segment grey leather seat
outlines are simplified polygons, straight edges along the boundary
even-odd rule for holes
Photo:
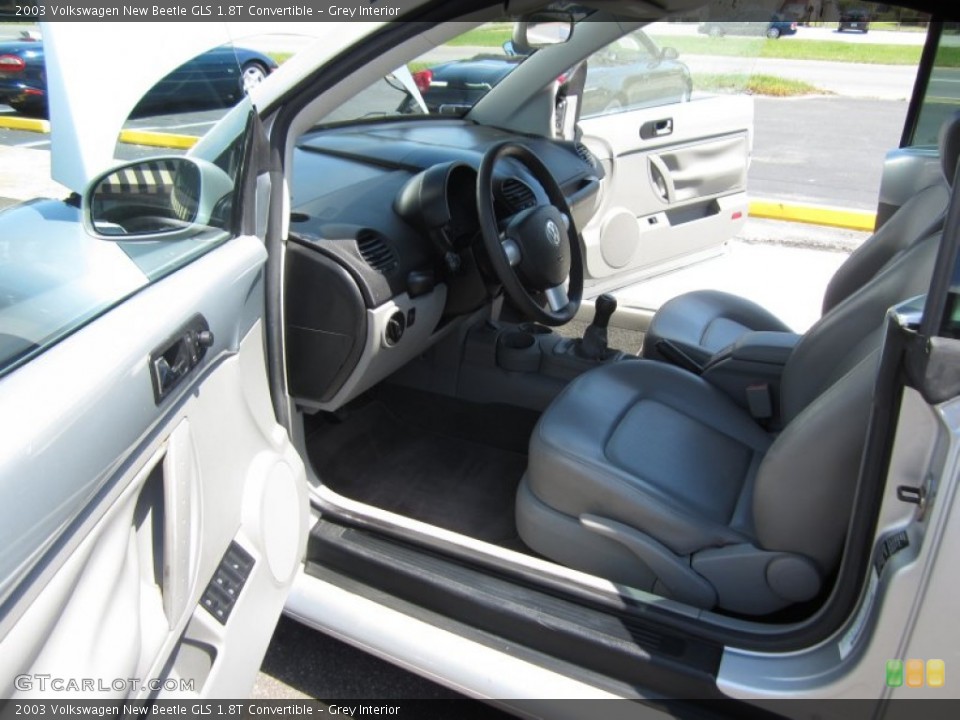
[[[701,607],[759,616],[816,596],[838,563],[849,520],[864,445],[887,308],[928,291],[941,235],[937,231],[898,254],[865,285],[832,308],[800,340],[784,368],[781,387],[782,432],[770,434],[722,392],[697,375],[665,363],[637,359],[603,366],[574,380],[545,411],[531,437],[528,470],[518,490],[516,516],[520,537],[534,550],[562,564]]]
[[[744,334],[751,331],[793,332],[788,326],[768,311],[751,301],[728,293],[712,290],[703,290],[683,294],[665,303],[655,314],[644,340],[642,355],[648,359],[672,360],[663,344],[668,343],[679,350],[699,365],[703,365],[716,353],[735,342]],[[873,235],[858,248],[837,271],[828,285],[822,302],[822,313],[828,312],[866,283],[894,258],[930,232],[943,219],[949,198],[949,185],[938,183],[922,189],[907,202]],[[950,182],[954,180],[960,149],[960,114],[956,114],[945,122],[940,131],[940,156],[945,179]]]

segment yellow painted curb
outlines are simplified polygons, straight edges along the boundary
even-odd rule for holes
[[[192,148],[200,138],[193,136],[149,131],[123,130],[119,136],[119,141],[123,143],[166,148],[187,149]]]
[[[808,205],[784,203],[773,201],[751,201],[749,205],[749,213],[751,217],[804,223],[870,232],[874,231],[876,224],[876,215],[872,212]]]
[[[0,116],[0,127],[4,128],[42,133],[50,133],[50,124],[48,120],[33,118],[6,116]]]

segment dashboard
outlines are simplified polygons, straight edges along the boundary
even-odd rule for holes
[[[578,228],[584,226],[595,208],[602,170],[583,145],[523,136],[459,119],[396,120],[317,129],[298,138],[292,170],[290,232],[285,265],[285,334],[288,380],[291,396],[307,411],[336,409],[418,355],[463,320],[489,305],[500,292],[499,282],[489,267],[479,231],[476,200],[477,169],[487,149],[505,140],[523,143],[546,165],[564,192]],[[546,194],[523,164],[508,158],[495,169],[493,191],[498,222],[504,222],[527,207],[547,202]]]

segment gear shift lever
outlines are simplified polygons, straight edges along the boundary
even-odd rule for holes
[[[602,359],[608,348],[607,328],[610,319],[617,308],[617,300],[609,294],[602,294],[595,299],[595,314],[591,323],[586,330],[582,339],[575,347],[576,354],[586,359],[597,360]]]

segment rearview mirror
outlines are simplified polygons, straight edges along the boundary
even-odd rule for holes
[[[227,227],[233,184],[228,175],[215,165],[184,157],[161,157],[127,163],[100,176],[91,183],[84,199],[84,218],[89,230],[98,235],[113,239],[159,239],[158,236],[178,235],[199,225]]]
[[[512,44],[512,48],[516,54],[524,55],[543,47],[567,42],[572,35],[574,25],[573,18],[569,13],[545,11],[525,16],[519,21],[515,23]]]

